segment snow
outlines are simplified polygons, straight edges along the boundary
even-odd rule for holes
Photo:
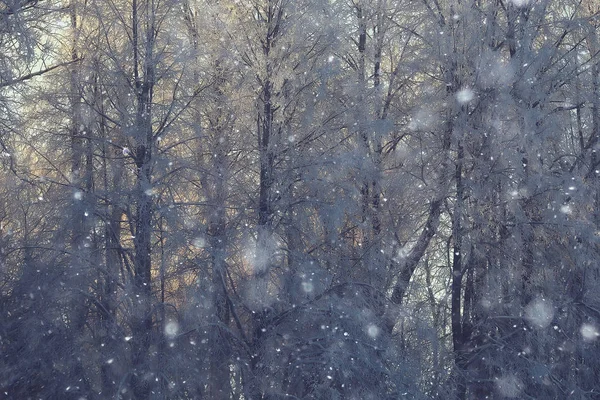
[[[536,328],[541,329],[545,328],[549,326],[553,320],[554,316],[554,309],[550,301],[543,298],[538,298],[529,303],[525,309],[525,317],[532,327]]]
[[[560,212],[564,214],[570,214],[572,213],[572,209],[570,205],[565,204],[560,207]]]
[[[314,290],[314,286],[312,282],[310,281],[303,281],[301,285],[302,285],[302,290],[307,293],[312,293]]]
[[[597,326],[593,324],[589,323],[586,323],[581,325],[580,332],[581,335],[585,341],[590,342],[595,341],[600,335],[600,331],[599,331]]]
[[[377,326],[373,324],[369,324],[367,328],[367,332],[368,336],[372,338],[372,339],[376,339],[379,335],[380,334],[380,330]]]
[[[471,89],[467,87],[461,89],[456,93],[456,97],[457,101],[461,104],[465,104],[470,102],[474,99],[475,95],[474,91]]]
[[[513,375],[508,375],[497,378],[495,382],[496,388],[500,395],[509,398],[517,398],[521,395],[523,388],[523,383],[517,376]]]
[[[164,333],[167,338],[172,339],[178,334],[179,330],[179,324],[175,321],[171,320],[166,323],[164,329]]]
[[[200,249],[204,248],[206,245],[206,240],[204,239],[205,238],[200,236],[198,237],[197,237],[192,240],[192,244],[195,248]]]
[[[509,2],[516,6],[520,8],[528,6],[530,4],[531,0],[509,0]]]

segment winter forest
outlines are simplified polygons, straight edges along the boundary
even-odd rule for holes
[[[0,0],[0,399],[237,399],[465,400],[470,399],[600,399],[600,155],[600,2],[593,0]]]

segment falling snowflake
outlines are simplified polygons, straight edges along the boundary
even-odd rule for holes
[[[304,292],[309,293],[313,292],[314,288],[314,286],[312,282],[308,281],[303,281],[302,284],[302,288]]]
[[[173,338],[178,334],[179,330],[179,326],[177,322],[173,321],[169,321],[165,326],[164,331],[165,335],[169,338],[171,339]]]
[[[367,328],[367,333],[372,339],[376,339],[379,336],[380,330],[376,325],[372,324],[370,324]]]
[[[515,6],[521,8],[521,7],[525,7],[530,4],[530,0],[509,0],[509,2],[513,4]]]
[[[473,91],[469,88],[464,88],[460,90],[456,93],[456,95],[457,101],[462,104],[468,103],[468,102],[472,101],[475,95]]]
[[[528,304],[525,310],[525,317],[530,324],[534,327],[540,329],[548,327],[551,323],[554,317],[554,310],[552,305],[545,299],[541,298],[535,300]]]
[[[571,214],[572,212],[572,210],[570,206],[565,204],[560,207],[560,211],[565,214]]]
[[[595,340],[600,336],[600,332],[596,326],[592,324],[586,323],[581,326],[580,331],[580,332],[584,340],[589,342]]]
[[[197,237],[193,239],[192,244],[195,247],[201,249],[199,248],[203,248],[206,246],[206,242],[204,238],[202,237]]]
[[[517,398],[521,393],[523,389],[523,384],[520,379],[513,375],[508,375],[496,379],[496,387],[498,391],[503,397],[510,398]]]

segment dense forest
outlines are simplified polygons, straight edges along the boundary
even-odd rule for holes
[[[600,5],[595,0],[0,0],[0,399],[136,399],[383,399],[600,399]]]

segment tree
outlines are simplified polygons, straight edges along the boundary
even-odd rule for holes
[[[73,1],[66,5],[48,1],[0,2],[0,300],[0,397],[38,397],[147,399],[396,398],[595,398],[598,391],[598,252],[598,51],[596,2],[548,1],[356,1],[284,0],[159,2],[153,0]]]

